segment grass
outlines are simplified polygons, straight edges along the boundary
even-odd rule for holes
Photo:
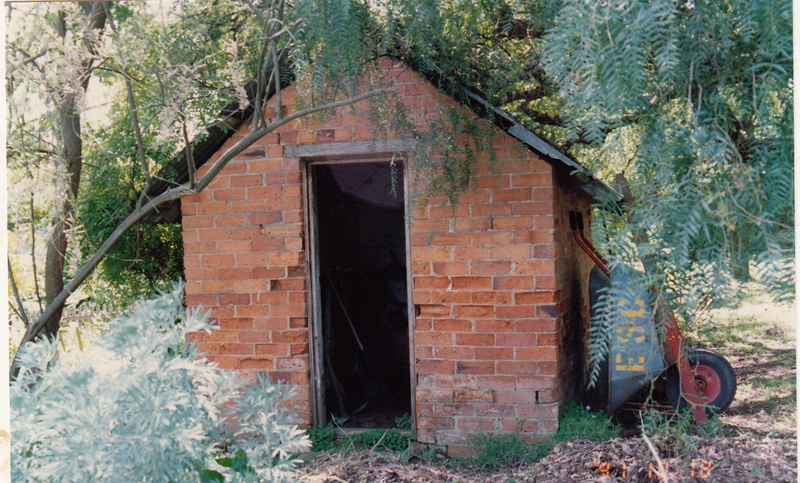
[[[739,432],[759,437],[769,434],[796,435],[797,380],[796,375],[796,313],[793,305],[775,303],[757,286],[748,286],[737,307],[712,310],[708,320],[693,330],[691,337],[700,344],[716,350],[725,356],[733,366],[737,376],[737,396],[730,409],[720,417],[721,421]]]
[[[363,449],[376,449],[400,452],[407,450],[411,440],[411,436],[403,433],[394,428],[384,429],[372,429],[341,437],[336,426],[310,428],[307,433],[312,442],[312,451],[326,452],[349,451]],[[406,414],[395,419],[396,426],[403,431],[411,428],[411,417]]]
[[[473,438],[474,452],[472,456],[456,458],[456,462],[460,464],[469,464],[480,469],[493,469],[505,467],[515,467],[527,462],[535,462],[545,457],[557,443],[579,439],[600,442],[619,437],[621,432],[621,426],[604,413],[591,412],[574,403],[562,407],[559,422],[559,428],[553,437],[544,439],[531,444],[523,442],[519,434],[508,435],[488,434],[480,434]]]

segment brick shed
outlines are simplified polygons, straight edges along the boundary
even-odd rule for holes
[[[494,134],[495,167],[490,171],[487,158],[479,163],[476,190],[464,193],[455,208],[442,198],[414,207],[409,202],[409,175],[402,156],[406,145],[398,139],[375,141],[367,115],[355,115],[346,107],[317,129],[295,121],[267,135],[232,161],[202,194],[182,199],[180,211],[185,251],[186,304],[209,309],[220,330],[195,336],[200,348],[222,367],[235,369],[247,377],[260,370],[297,387],[292,405],[298,424],[327,425],[334,416],[344,427],[392,427],[396,416],[410,415],[417,440],[461,451],[475,432],[521,432],[526,435],[554,433],[560,404],[579,395],[584,364],[583,333],[588,321],[588,278],[591,262],[572,241],[567,212],[577,209],[587,220],[590,203],[609,194],[608,189],[572,161],[475,94],[456,86],[461,98],[457,103],[408,66],[384,57],[377,70],[398,90],[413,119],[422,124],[442,104],[460,105],[481,112],[494,111],[494,122],[482,121]],[[249,130],[246,121],[228,134],[212,136],[217,144],[196,152],[200,175]],[[285,111],[293,106],[294,84],[281,91]]]

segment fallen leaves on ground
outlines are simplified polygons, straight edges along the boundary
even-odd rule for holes
[[[654,438],[653,442],[658,454],[658,460],[640,437],[620,438],[601,443],[575,441],[559,443],[548,456],[536,463],[522,465],[518,468],[484,472],[468,466],[447,465],[438,461],[425,461],[415,455],[407,459],[403,455],[363,451],[346,454],[323,454],[302,469],[308,480],[315,483],[356,482],[384,483],[473,482],[499,483],[503,482],[558,483],[570,481],[627,482],[656,482],[660,481],[737,483],[758,482],[797,482],[797,445],[795,439],[771,439],[752,440],[745,437],[725,438],[706,438],[687,436],[678,441],[665,438]],[[685,448],[682,452],[675,448]]]

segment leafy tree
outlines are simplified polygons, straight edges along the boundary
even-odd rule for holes
[[[729,285],[728,274],[747,281],[751,263],[755,263],[759,275],[778,295],[788,295],[793,285],[793,162],[791,1],[748,1],[736,0],[679,2],[668,0],[617,2],[565,1],[545,41],[546,69],[557,84],[570,137],[587,139],[594,146],[583,153],[589,163],[610,181],[615,172],[625,171],[634,197],[624,226],[604,215],[595,228],[614,256],[627,263],[642,256],[655,262],[651,275],[670,288],[669,296],[694,305],[698,299]],[[635,240],[607,228],[622,225],[639,235]]]

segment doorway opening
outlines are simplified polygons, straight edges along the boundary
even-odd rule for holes
[[[407,244],[404,163],[396,161],[314,162],[309,165],[314,286],[314,359],[317,425],[333,423],[348,428],[388,428],[396,426],[395,419],[411,413]]]

